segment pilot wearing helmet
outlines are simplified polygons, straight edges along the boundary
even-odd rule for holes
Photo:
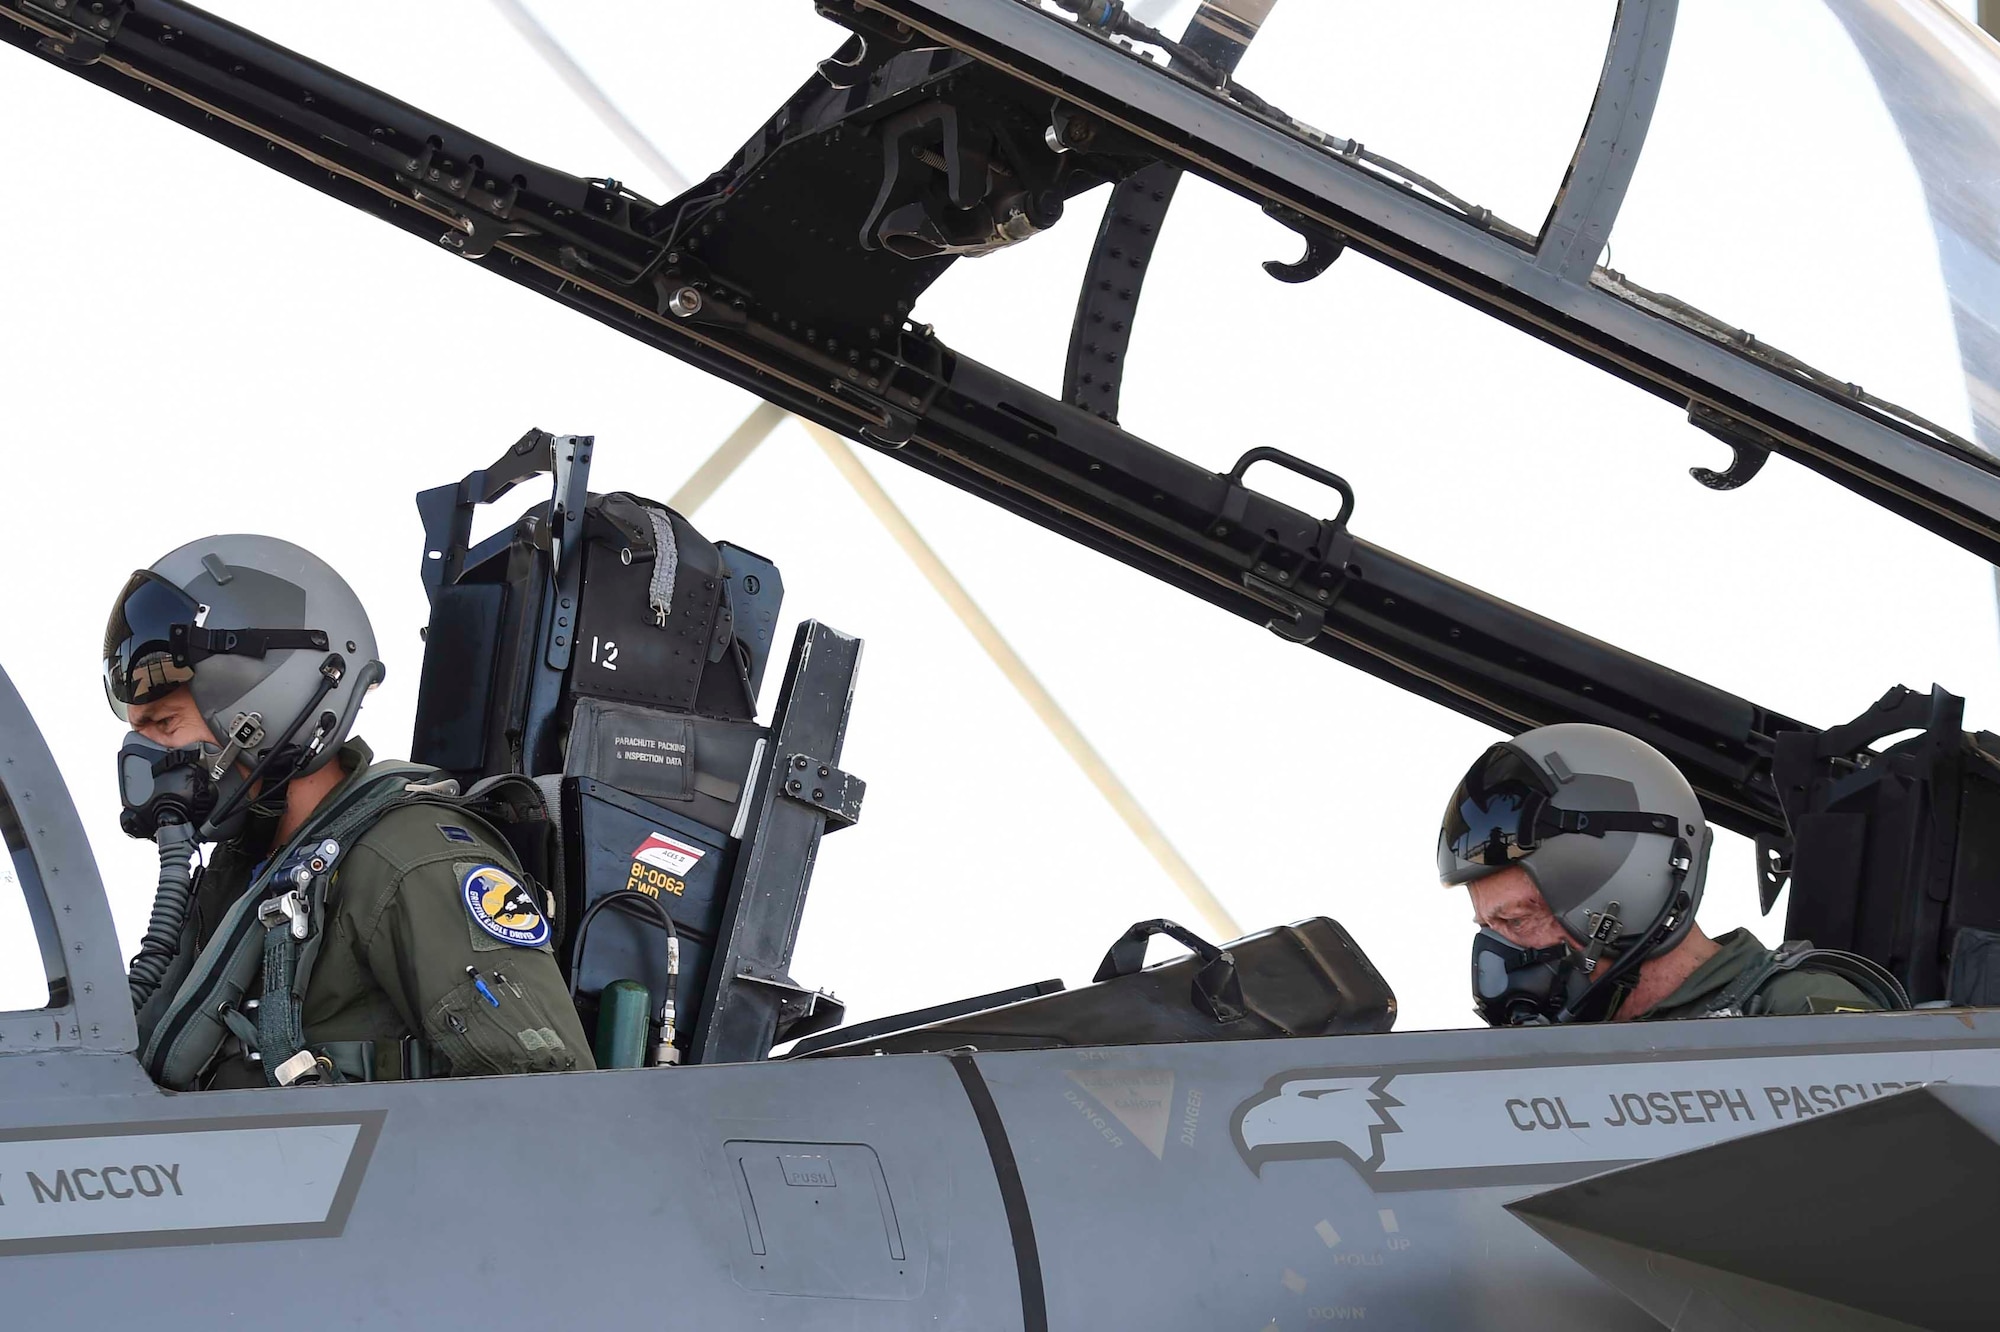
[[[1488,749],[1460,781],[1445,810],[1437,853],[1442,882],[1467,887],[1479,931],[1474,940],[1472,975],[1476,1009],[1490,1025],[1850,1012],[1909,1007],[1891,974],[1864,958],[1794,942],[1771,951],[1741,928],[1711,940],[1696,924],[1712,836],[1693,788],[1665,756],[1640,740],[1610,728],[1573,722],[1539,728]]]
[[[503,800],[458,798],[455,784],[430,768],[375,762],[364,743],[347,738],[363,696],[383,675],[365,610],[333,569],[295,544],[259,535],[222,535],[191,542],[133,575],[120,593],[107,626],[102,667],[112,709],[134,732],[119,758],[126,832],[158,841],[163,873],[150,927],[130,970],[145,1063],[158,1082],[179,1089],[565,1070],[594,1066],[553,954],[547,898],[524,873],[496,820]],[[188,858],[197,842],[214,844],[204,868],[192,876]]]

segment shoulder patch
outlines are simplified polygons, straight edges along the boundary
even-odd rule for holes
[[[471,866],[462,873],[461,897],[475,925],[488,934],[507,943],[523,947],[540,947],[548,942],[551,932],[549,923],[532,891],[506,870],[489,864]]]
[[[465,844],[474,844],[477,840],[468,830],[461,826],[444,824],[434,825],[447,841]]]

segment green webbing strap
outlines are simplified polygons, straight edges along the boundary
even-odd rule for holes
[[[296,849],[330,838],[344,843],[365,820],[372,819],[404,798],[411,782],[437,777],[435,770],[411,764],[383,763],[363,774],[332,810],[308,822],[230,907],[160,1017],[143,1053],[143,1063],[156,1082],[174,1090],[193,1090],[234,1027],[225,1015],[234,1014],[243,1026],[249,1024],[239,1011],[269,944],[269,922],[257,918]],[[286,991],[271,990],[272,998],[283,996],[281,1011],[297,1003],[306,982],[295,951]],[[259,1003],[259,1029],[243,1043],[256,1054],[263,1039],[266,1022],[289,1023],[295,1015],[282,1011],[266,1017]],[[313,883],[312,899],[324,899],[324,875]],[[300,1047],[295,1043],[281,1053],[290,1058]],[[323,922],[316,911],[311,924],[317,928]]]
[[[259,920],[266,925],[263,952],[263,996],[258,1009],[258,1050],[267,1082],[272,1086],[291,1085],[302,1080],[338,1080],[333,1065],[307,1057],[303,1018],[304,999],[323,938],[328,888],[352,839],[392,808],[431,793],[411,793],[412,774],[432,775],[432,770],[396,763],[365,775],[365,786],[342,804],[329,820],[298,845],[331,847],[331,859],[296,892],[290,891],[264,904]]]
[[[289,919],[282,914],[265,929],[262,966],[263,994],[257,1012],[255,1048],[263,1055],[262,1066],[268,1085],[286,1085],[297,1077],[283,1078],[280,1071],[290,1057],[305,1046],[301,1007],[294,982],[299,950]]]
[[[231,1034],[248,1050],[256,1048],[257,1030],[249,1018],[233,1007],[226,1007],[220,1010],[220,1016]]]
[[[258,1042],[265,1075],[270,1085],[290,1085],[301,1080],[328,1081],[427,1077],[437,1073],[427,1045],[413,1035],[402,1042],[339,1042],[307,1047],[303,1023],[304,1000],[323,940],[334,866],[310,880],[302,901],[275,900],[265,906],[264,996],[258,1010]],[[527,798],[540,805],[544,799],[539,789],[517,774],[486,779],[464,794],[440,792],[436,782],[418,783],[407,780],[413,773],[435,779],[435,770],[398,764],[392,781],[358,795],[313,837],[334,843],[336,860],[366,828],[394,807],[428,802],[478,813],[485,802]],[[292,918],[302,912],[308,923],[303,940]],[[396,1070],[385,1075],[374,1072],[378,1067]]]

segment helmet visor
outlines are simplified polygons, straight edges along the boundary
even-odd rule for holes
[[[111,709],[122,719],[127,719],[129,705],[156,700],[193,679],[193,667],[183,656],[177,663],[170,639],[173,625],[194,626],[199,620],[202,608],[192,597],[150,570],[136,571],[120,593],[107,625],[103,648],[103,677]]]
[[[1439,865],[1448,881],[1459,881],[1466,868],[1498,869],[1529,854],[1537,846],[1536,823],[1544,803],[1556,793],[1548,775],[1515,745],[1503,743],[1491,747],[1473,766],[1454,793],[1445,813],[1440,840],[1441,861],[1448,857],[1452,863]]]

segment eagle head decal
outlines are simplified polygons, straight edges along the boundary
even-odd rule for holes
[[[1392,1077],[1304,1070],[1282,1073],[1266,1084],[1264,1090],[1237,1108],[1231,1126],[1239,1153],[1255,1173],[1268,1160],[1342,1157],[1366,1174],[1383,1163],[1383,1135],[1401,1131],[1389,1112],[1401,1104],[1385,1090]]]

